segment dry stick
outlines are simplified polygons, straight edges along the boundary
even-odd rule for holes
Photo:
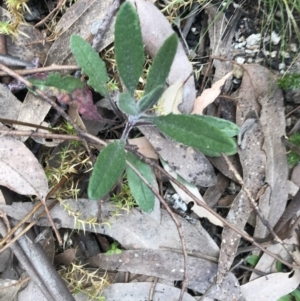
[[[251,243],[259,249],[269,255],[273,258],[281,262],[287,266],[291,268],[300,268],[300,265],[295,265],[291,264],[285,260],[282,259],[268,250],[263,247],[244,231],[237,228],[230,223],[225,219],[218,214],[210,207],[205,203],[202,202],[196,197],[180,182],[168,173],[161,167],[155,162],[147,158],[138,152],[128,148],[128,150],[134,153],[140,159],[144,162],[157,169],[171,181],[177,185],[180,188],[195,201],[196,204],[204,208],[220,220],[225,225],[230,228],[245,239]]]
[[[82,69],[79,66],[75,65],[64,65],[64,66],[53,64],[50,66],[45,67],[30,69],[28,69],[14,70],[14,72],[20,75],[27,75],[44,72],[59,71],[69,70],[74,71]],[[5,72],[0,72],[0,77],[3,76],[7,76],[7,73]]]
[[[105,17],[98,29],[97,33],[94,37],[92,44],[92,46],[98,53],[99,51],[100,45],[103,39],[103,37],[107,30],[110,24],[115,13],[118,9],[120,5],[121,0],[115,0],[111,5],[107,12]]]
[[[273,229],[261,211],[248,188],[246,186],[242,178],[230,161],[226,155],[222,154],[222,156],[225,160],[229,168],[229,170],[233,172],[237,180],[242,187],[242,188],[245,192],[250,202],[256,213],[261,221],[271,234],[273,236],[274,240],[281,244],[284,249],[288,252],[293,259],[298,265],[300,264],[296,257],[287,249],[284,243],[278,236],[274,231]]]
[[[183,255],[184,259],[184,278],[182,284],[180,296],[178,300],[178,301],[182,301],[183,296],[185,290],[187,286],[188,276],[188,258],[185,239],[184,237],[181,223],[178,220],[175,215],[169,207],[165,200],[161,197],[159,193],[149,182],[130,162],[126,161],[126,163],[138,176],[148,187],[152,192],[159,200],[161,203],[165,208],[173,220],[177,228],[181,242]]]
[[[84,139],[78,136],[74,135],[61,134],[57,134],[38,132],[30,131],[10,130],[0,130],[0,136],[28,136],[40,138],[49,139],[69,140],[81,141],[85,140]]]

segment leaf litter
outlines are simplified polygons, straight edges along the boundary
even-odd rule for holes
[[[268,69],[258,65],[244,65],[241,87],[233,95],[237,102],[236,124],[241,128],[251,119],[251,130],[245,127],[238,152],[239,161],[236,156],[231,158],[239,174],[243,175],[244,185],[258,202],[261,212],[272,227],[277,223],[284,212],[288,198],[287,189],[288,169],[284,147],[280,138],[285,135],[285,123],[283,97],[272,75]],[[179,235],[169,215],[163,210],[154,218],[135,209],[129,214],[115,214],[117,209],[105,202],[99,207],[97,203],[86,199],[70,200],[63,200],[71,210],[66,212],[59,205],[53,208],[50,215],[64,228],[83,230],[106,235],[119,242],[124,250],[121,254],[106,257],[100,253],[88,259],[95,266],[110,270],[118,269],[138,274],[152,275],[165,280],[183,280],[183,259]],[[240,287],[237,279],[230,270],[240,244],[240,236],[226,226],[222,232],[220,249],[206,229],[199,224],[193,225],[182,218],[178,217],[182,224],[188,253],[188,288],[218,300],[277,300],[283,295],[290,293],[299,285],[298,270],[287,273],[278,273],[274,268],[274,260],[264,254],[255,268],[264,272],[273,265],[272,273],[265,277],[252,278]],[[170,165],[171,169],[188,182],[187,188],[197,192],[198,198],[202,199],[197,187],[209,187],[203,197],[212,195],[214,185],[218,186],[222,182],[224,186],[215,196],[215,201],[207,201],[212,205],[216,203],[223,193],[226,181],[221,181],[221,173],[236,182],[236,176],[222,158],[207,158],[199,152],[191,148],[183,146],[161,135],[156,129],[149,127],[139,127],[152,146],[142,146],[151,150],[151,156],[157,159],[157,154]],[[215,73],[211,90],[207,89],[196,100],[196,91],[190,62],[180,45],[167,82],[169,86],[162,98],[164,110],[178,114],[192,111],[193,106],[202,105],[193,112],[201,115],[208,104],[213,103],[226,86],[225,80],[231,75],[233,64],[228,61],[214,59]],[[1,184],[25,195],[39,195],[43,200],[48,192],[47,180],[40,164],[35,157],[21,141],[3,136],[0,140],[3,153],[0,160],[2,164]],[[74,58],[70,60],[69,39],[71,34],[76,33],[88,38],[92,22],[103,17],[113,1],[89,1],[79,0],[63,16],[60,21],[60,34],[48,53],[45,65],[74,63]],[[141,21],[143,41],[147,53],[153,57],[157,52],[162,43],[173,31],[166,19],[152,3],[135,0],[135,4]],[[50,107],[30,93],[22,105],[13,98],[11,94],[2,90],[0,100],[4,107],[9,96],[15,105],[1,111],[1,118],[17,119],[38,124],[44,121]],[[264,239],[269,237],[269,233],[262,221],[257,216],[254,224],[250,215],[253,210],[246,194],[242,187],[231,205],[227,218],[229,222],[239,229],[246,229],[247,222],[255,226],[254,237]],[[152,288],[149,283],[116,283],[105,289],[103,294],[107,299],[126,300],[125,296],[128,290],[134,292],[131,301]],[[214,56],[225,55],[230,61],[231,53],[226,43],[220,43],[222,13],[209,31]],[[93,112],[92,116],[99,116],[90,94],[81,94],[77,92],[61,100],[70,105],[71,99],[76,99],[78,112],[84,117]],[[33,204],[14,203],[10,206],[1,204],[1,210],[15,219],[20,220],[33,209]],[[179,290],[158,282],[156,291],[165,290],[164,300],[178,300]],[[82,220],[96,220],[101,215],[101,222],[83,225],[74,223],[74,217],[71,212],[77,212]],[[217,17],[213,5],[207,5],[206,10],[211,20]],[[113,40],[112,25],[103,43],[103,48]],[[194,204],[191,210],[202,217],[203,208]],[[50,226],[49,221],[44,217],[35,222],[42,226]],[[62,96],[61,91],[51,91],[59,101]],[[195,300],[190,294],[185,293],[183,300]],[[183,192],[181,196],[184,201],[190,201]],[[210,287],[217,276],[218,285]],[[221,172],[216,176],[213,166]],[[265,182],[267,185],[264,191],[260,190]],[[12,153],[7,153],[9,143],[13,143],[9,148]],[[33,50],[34,56],[38,56],[38,51]],[[291,261],[288,255],[280,255]],[[86,98],[90,100],[90,106],[86,102]],[[199,102],[205,99],[205,105]],[[264,262],[268,263],[262,268]]]

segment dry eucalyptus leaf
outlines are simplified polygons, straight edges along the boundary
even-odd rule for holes
[[[266,173],[265,169],[267,162],[266,153],[262,148],[265,139],[261,124],[257,122],[251,134],[247,136],[245,149],[239,148],[238,152],[243,170],[243,177],[245,185],[252,195],[255,198],[260,189],[264,184]],[[271,97],[269,89],[270,87],[270,72],[266,68],[256,65],[247,65],[239,92],[239,101],[237,107],[237,118],[236,123],[241,128],[247,117],[255,112],[259,115],[260,111],[260,105],[257,98],[267,96]],[[222,237],[222,241],[219,262],[218,284],[222,282],[227,272],[230,268],[235,257],[240,238],[234,231],[224,226]],[[243,230],[246,223],[252,210],[248,198],[242,189],[235,199],[227,216],[227,220],[236,227]],[[265,70],[267,70],[267,75]]]
[[[149,294],[154,284],[150,282],[139,282],[137,283],[118,283],[112,284],[105,288],[102,294],[107,300],[122,301],[133,301],[148,300]],[[155,285],[154,293],[152,301],[159,301],[164,300],[173,301],[177,301],[179,297],[180,293],[180,289],[170,286],[159,283]],[[184,292],[183,301],[197,301],[189,294]]]
[[[191,114],[197,114],[201,115],[203,114],[203,110],[217,98],[221,92],[221,88],[224,84],[227,79],[232,75],[232,72],[228,72],[226,75],[214,83],[211,88],[205,89],[200,96],[196,98],[194,105],[194,108]]]
[[[183,256],[184,255],[168,251],[156,250],[131,250],[127,251],[123,251],[120,255],[115,254],[108,256],[104,254],[99,254],[90,258],[89,262],[92,266],[107,270],[113,270],[124,271],[132,273],[154,276],[165,279],[174,280],[183,280],[184,274],[184,263]],[[187,286],[191,289],[201,293],[206,292],[210,288],[207,296],[213,298],[226,301],[230,300],[239,299],[240,294],[238,281],[231,272],[220,288],[214,285],[214,278],[217,272],[217,264],[213,262],[203,259],[189,256],[187,261],[188,273],[187,271],[188,279]]]
[[[113,214],[118,208],[108,201],[101,204],[101,218],[103,223],[108,223],[110,224],[90,225],[86,224],[84,230],[104,234],[115,239],[126,249],[141,248],[159,249],[160,248],[173,248],[181,250],[181,244],[179,236],[173,220],[165,210],[161,210],[161,220],[157,221],[151,218],[151,216],[144,214],[138,210],[132,209],[129,214],[125,211],[119,210],[120,216],[114,217]],[[183,233],[185,237],[188,251],[195,251],[200,252],[206,255],[217,257],[219,251],[218,247],[214,241],[202,227],[202,225],[194,226],[178,215],[178,220],[182,223],[183,229]],[[64,200],[65,204],[76,214],[81,213],[80,220],[89,220],[98,218],[98,206],[97,202],[87,199],[78,199],[78,201],[74,200]],[[4,204],[0,204],[0,209],[8,215],[16,219],[21,220],[34,206],[30,203],[14,203],[10,206]],[[61,221],[61,227],[72,229],[83,229],[79,224],[74,223],[74,219],[62,206],[57,205],[51,211],[52,218]],[[49,220],[45,217],[40,219],[37,224],[43,226],[50,226]]]
[[[174,31],[164,15],[160,11],[151,1],[146,0],[128,0],[136,7],[140,20],[143,40],[146,52],[152,57],[154,57],[163,43]],[[177,50],[167,81],[169,85],[185,82],[183,93],[183,101],[179,108],[182,113],[191,113],[196,95],[196,91],[193,76],[191,76],[192,72],[192,66],[185,53],[181,44],[179,43]]]
[[[21,108],[22,104],[9,90],[6,86],[0,83],[0,109],[1,107],[0,113],[0,117],[3,118],[7,119],[16,120],[18,116],[18,114]]]
[[[29,280],[29,282],[27,286],[18,294],[18,301],[30,301],[34,300],[43,301],[49,301],[44,295],[38,286],[33,282],[35,281]]]
[[[42,167],[36,158],[24,144],[20,141],[10,137],[2,136],[0,139],[0,184],[22,195],[36,195],[42,200],[45,198],[48,192],[48,184],[46,176]]]
[[[295,247],[298,243],[298,237],[296,232],[293,232],[291,237],[287,239],[284,240],[285,247],[284,245],[278,244],[268,246],[266,249],[286,261],[291,262],[291,258],[290,254],[294,253],[294,255],[297,259],[299,256],[299,251],[294,252]],[[265,253],[263,253],[255,267],[256,270],[261,271],[265,273],[274,273],[278,272],[277,270],[276,263],[276,259]],[[250,282],[261,277],[260,276],[254,272],[252,272],[252,273],[249,280]],[[288,250],[289,252],[286,251]]]
[[[22,283],[19,282],[15,280],[9,279],[0,279],[0,300],[7,301],[13,301],[17,300],[17,295],[19,290],[21,289]]]
[[[247,301],[271,301],[278,300],[285,295],[290,293],[295,290],[298,286],[300,281],[300,273],[299,269],[295,269],[293,272],[287,273],[277,273],[271,274],[267,276],[263,276],[255,280],[241,286],[241,290],[243,295]]]

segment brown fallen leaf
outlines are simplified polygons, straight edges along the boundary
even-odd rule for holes
[[[194,105],[194,108],[191,114],[198,114],[202,115],[203,114],[203,110],[217,98],[221,92],[221,88],[224,84],[227,79],[232,75],[232,71],[230,72],[229,72],[219,80],[214,83],[211,88],[207,89],[204,90],[200,96],[196,98]]]
[[[128,139],[128,143],[131,145],[134,145],[138,147],[138,151],[145,156],[152,159],[158,160],[158,155],[153,146],[151,145],[146,137],[140,137],[138,138]]]

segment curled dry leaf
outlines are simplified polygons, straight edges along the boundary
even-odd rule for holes
[[[129,0],[137,9],[140,20],[143,40],[146,52],[152,57],[154,57],[165,40],[174,33],[173,29],[165,17],[151,1],[139,0]],[[169,85],[181,82],[185,82],[183,93],[183,101],[179,108],[182,113],[189,113],[191,112],[196,95],[196,91],[193,76],[191,76],[192,72],[192,66],[187,57],[181,44],[179,43],[175,57],[167,80]]]
[[[232,75],[232,72],[229,72],[223,77],[219,80],[214,83],[211,88],[207,89],[204,90],[200,96],[196,98],[194,105],[194,108],[191,114],[198,114],[202,115],[203,114],[203,110],[217,98],[221,92],[221,88],[224,84],[227,79]]]
[[[36,195],[42,200],[45,198],[48,192],[48,184],[46,176],[42,167],[36,158],[22,142],[13,138],[4,136],[5,137],[0,137],[0,184],[22,195]]]

